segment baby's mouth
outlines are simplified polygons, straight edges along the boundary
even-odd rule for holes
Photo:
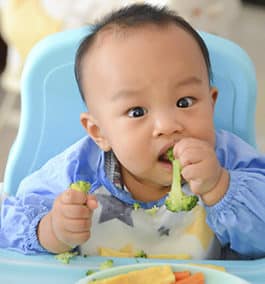
[[[171,163],[168,158],[168,157],[167,153],[165,153],[163,154],[158,157],[158,161],[160,162],[167,163]]]
[[[172,163],[169,159],[168,153],[171,148],[172,150],[172,148],[174,144],[172,143],[168,143],[170,144],[165,145],[158,154],[158,162],[163,163],[165,165],[172,165]]]

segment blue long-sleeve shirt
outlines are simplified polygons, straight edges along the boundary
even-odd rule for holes
[[[96,192],[102,185],[110,195],[127,204],[131,205],[138,201],[134,200],[128,191],[121,190],[114,185],[106,174],[104,154],[89,137],[85,137],[52,159],[39,170],[23,180],[19,187],[15,197],[8,197],[3,201],[1,210],[0,241],[0,247],[12,249],[27,254],[46,252],[39,244],[36,231],[37,226],[42,217],[51,210],[54,199],[62,192],[68,188],[70,183],[80,180],[87,180],[92,184],[91,193]],[[265,230],[265,157],[260,154],[253,148],[236,136],[225,131],[217,131],[216,136],[216,153],[221,165],[229,171],[230,177],[230,182],[228,190],[223,199],[213,206],[205,208],[207,213],[206,218],[207,223],[223,246],[229,245],[231,249],[245,256],[258,257],[265,256],[265,244],[264,240]],[[140,203],[141,207],[145,209],[151,208],[155,205],[160,208],[164,202],[164,198],[156,202]]]

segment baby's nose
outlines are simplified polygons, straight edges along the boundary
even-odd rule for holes
[[[175,133],[180,132],[183,130],[183,125],[179,119],[177,119],[175,114],[170,114],[170,112],[163,112],[161,113],[156,115],[154,119],[154,123],[153,136],[170,135]]]

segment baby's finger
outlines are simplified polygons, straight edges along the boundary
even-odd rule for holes
[[[89,231],[91,226],[91,218],[79,219],[66,219],[64,218],[62,222],[63,222],[63,226],[66,231],[74,233],[80,233]]]
[[[201,195],[205,193],[205,189],[204,184],[202,180],[191,180],[189,184],[190,184],[190,188],[193,193],[197,195]]]
[[[88,207],[92,210],[96,209],[98,206],[98,202],[95,196],[93,195],[88,195],[87,198],[87,203],[86,203]]]
[[[200,173],[202,173],[201,172],[196,164],[191,164],[182,168],[181,174],[185,180],[189,182],[190,180],[194,180],[199,179],[202,177]]]
[[[82,192],[70,189],[67,189],[62,195],[62,202],[66,204],[86,204],[87,198],[87,194]]]
[[[179,160],[182,167],[183,168],[188,165],[193,164],[195,164],[201,162],[205,157],[205,153],[201,149],[197,147],[192,147],[194,148],[186,148],[186,150],[182,152],[183,153],[179,156]]]
[[[198,173],[198,167],[195,165],[188,165],[183,169],[181,173],[183,178],[188,182],[191,190],[194,194],[199,195],[203,194],[205,189],[204,185],[204,181],[200,176]]]
[[[210,145],[206,142],[198,139],[192,138],[184,138],[179,141],[179,142],[175,144],[174,149],[174,155],[178,157],[182,156],[183,154],[191,149],[195,148],[197,149],[204,150],[208,149]]]
[[[87,241],[90,237],[90,230],[81,232],[75,233],[68,231],[64,230],[63,242],[67,244],[71,247],[76,247],[74,246],[80,245]]]
[[[88,218],[91,214],[91,209],[89,208],[85,205],[67,204],[62,204],[61,214],[66,218],[73,218],[71,219],[80,218]]]

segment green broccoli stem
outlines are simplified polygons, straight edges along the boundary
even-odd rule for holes
[[[172,173],[173,177],[172,182],[171,189],[168,195],[171,199],[173,195],[174,196],[177,197],[177,200],[180,200],[183,195],[184,195],[181,188],[181,176],[180,174],[181,170],[181,166],[179,160],[175,159],[173,161],[172,159],[172,163],[173,171]]]
[[[195,195],[187,195],[182,191],[181,180],[181,166],[179,160],[175,160],[173,153],[173,148],[169,149],[167,153],[169,161],[171,161],[173,169],[172,174],[172,183],[170,193],[169,191],[168,196],[165,201],[166,208],[172,212],[189,211],[194,207],[195,207],[198,201],[198,197]]]

